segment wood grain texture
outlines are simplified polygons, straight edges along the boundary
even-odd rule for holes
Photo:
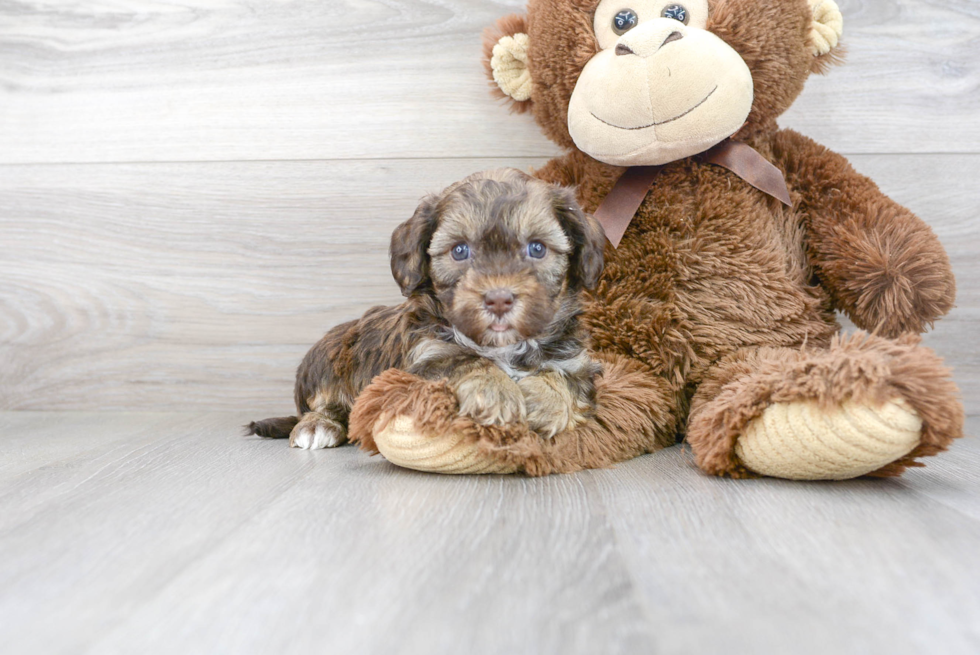
[[[248,0],[152,2],[144,0],[118,0],[108,3],[25,1],[0,5],[0,163],[260,160],[549,156],[555,152],[529,117],[512,117],[489,96],[479,57],[481,31],[501,16],[523,9],[524,0],[402,0],[286,1]],[[980,8],[971,0],[841,0],[850,63],[824,78],[815,78],[783,122],[844,153],[980,152]]]
[[[293,371],[304,353],[331,326],[359,315],[373,305],[398,303],[401,298],[389,272],[386,253],[392,228],[413,213],[419,197],[479,169],[508,164],[526,167],[543,163],[543,159],[10,166],[0,176],[0,280],[0,409],[155,410],[254,408],[257,413],[291,413]],[[980,330],[980,235],[974,182],[980,175],[980,155],[857,156],[856,167],[877,180],[885,191],[928,219],[950,252],[959,281],[958,308],[925,340],[955,365],[969,413],[980,414],[980,359],[973,336]]]
[[[547,478],[431,476],[397,468],[349,447],[314,453],[237,435],[245,414],[127,414],[0,412],[1,462],[16,461],[0,472],[0,641],[10,653],[453,653],[565,654],[586,653],[824,653],[973,655],[980,646],[980,441],[964,440],[924,469],[894,480],[811,483],[709,479],[695,468],[688,452],[677,446],[610,469]]]
[[[265,411],[290,411],[293,372],[303,354],[330,326],[359,315],[373,305],[397,303],[402,299],[388,269],[387,250],[393,227],[411,216],[421,196],[494,162],[450,160],[430,162],[279,163],[8,167],[0,178],[0,280],[0,362],[0,407],[23,409],[82,408],[121,409],[226,408],[254,406]]]

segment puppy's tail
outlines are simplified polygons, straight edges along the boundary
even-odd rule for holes
[[[266,438],[288,438],[292,429],[299,421],[298,417],[293,416],[285,417],[271,418],[258,421],[254,421],[245,426],[245,435],[256,435]]]

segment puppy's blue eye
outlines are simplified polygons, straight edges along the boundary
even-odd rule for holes
[[[545,255],[547,250],[545,245],[538,241],[533,241],[528,244],[527,248],[527,252],[530,257],[538,259],[543,258]]]
[[[635,27],[638,22],[638,15],[631,9],[624,9],[616,14],[613,18],[612,26],[613,30],[617,35],[621,35]]]
[[[682,5],[676,4],[665,7],[662,13],[662,17],[676,20],[686,24],[688,21],[688,17],[687,10]]]
[[[468,259],[470,255],[470,250],[467,244],[462,243],[455,245],[451,252],[452,258],[457,261],[462,261]]]

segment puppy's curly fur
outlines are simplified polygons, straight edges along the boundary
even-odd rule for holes
[[[308,352],[297,372],[295,399],[298,415],[252,422],[247,432],[270,438],[290,437],[290,445],[303,448],[335,447],[347,441],[347,420],[355,399],[373,378],[389,368],[398,368],[428,379],[447,379],[458,399],[460,412],[487,426],[523,421],[545,439],[581,424],[595,408],[594,379],[601,369],[587,353],[587,334],[579,322],[581,290],[595,287],[602,269],[604,237],[599,224],[580,210],[572,191],[538,181],[512,168],[475,174],[422,201],[412,218],[395,229],[391,242],[391,270],[407,300],[399,306],[372,308],[360,319],[334,327]]]

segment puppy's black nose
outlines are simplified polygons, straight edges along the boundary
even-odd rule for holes
[[[488,292],[484,295],[484,302],[486,307],[490,312],[499,317],[504,315],[512,309],[514,302],[514,294],[510,291],[503,289],[495,289]]]

